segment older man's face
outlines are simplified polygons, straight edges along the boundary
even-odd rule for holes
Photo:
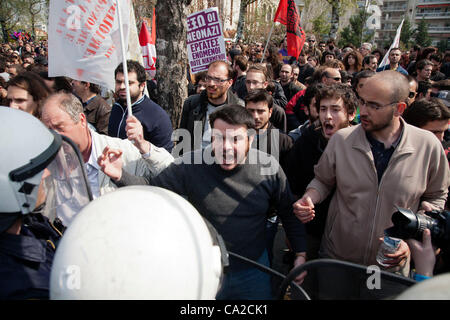
[[[82,153],[85,152],[89,145],[90,137],[88,131],[86,119],[84,114],[80,114],[80,120],[76,123],[65,110],[59,107],[59,100],[50,98],[43,106],[41,118],[42,122],[49,128],[62,135],[66,136],[76,143]]]
[[[363,57],[369,54],[370,52],[369,48],[366,46],[361,46],[359,49],[360,52]]]

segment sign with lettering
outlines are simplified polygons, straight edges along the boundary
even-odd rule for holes
[[[114,70],[122,61],[119,26],[118,21],[117,0],[51,0],[49,18],[49,37],[48,41],[49,53],[49,77],[66,76],[77,80],[95,83],[114,90]],[[129,22],[129,0],[119,0],[121,13],[124,37],[124,43],[128,44]]]
[[[193,74],[207,70],[209,64],[216,60],[227,60],[224,38],[222,31],[221,22],[219,18],[218,9],[214,7],[189,15],[187,19],[187,25],[188,29],[187,34],[187,45],[190,69]]]

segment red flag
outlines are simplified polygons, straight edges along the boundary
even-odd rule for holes
[[[302,49],[306,39],[306,35],[300,25],[300,16],[296,5],[294,0],[280,0],[278,8],[275,15],[274,22],[279,22],[287,26],[287,47],[288,55],[296,58],[297,59]]]
[[[139,40],[142,50],[142,54],[143,58],[144,66],[151,79],[155,78],[156,72],[156,50],[155,46],[156,38],[156,25],[155,21],[156,19],[155,12],[155,8],[153,13],[152,30],[152,35],[150,35],[144,21],[142,22],[141,29],[139,35]]]

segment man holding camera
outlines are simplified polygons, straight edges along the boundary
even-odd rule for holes
[[[294,212],[304,224],[315,218],[314,206],[324,200],[335,187],[335,192],[330,204],[320,256],[343,260],[365,265],[375,265],[377,251],[385,229],[392,225],[391,216],[396,211],[395,206],[409,208],[415,212],[428,203],[437,208],[442,209],[446,201],[450,178],[449,168],[443,148],[433,134],[406,124],[401,116],[406,106],[404,102],[409,92],[408,80],[399,73],[394,71],[383,71],[368,79],[365,85],[358,91],[361,121],[360,125],[339,130],[330,140],[315,169],[315,177],[309,184],[303,197],[294,204]],[[403,241],[401,247],[391,256],[390,267],[399,267],[405,272],[408,268],[407,259],[409,255],[407,246]]]

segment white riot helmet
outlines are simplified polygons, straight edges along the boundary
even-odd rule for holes
[[[173,300],[214,299],[219,288],[222,274],[222,268],[227,261],[224,246],[214,242],[219,238],[211,232],[205,221],[193,206],[182,197],[168,190],[156,187],[144,186],[131,186],[116,190],[94,200],[82,210],[66,231],[55,254],[51,275],[50,299],[169,299]]]
[[[45,127],[37,118],[23,111],[5,107],[0,107],[0,118],[2,122],[0,129],[0,217],[0,233],[8,229],[20,215],[38,211],[47,216],[53,221],[56,217],[73,216],[92,199],[85,177],[85,173],[83,167],[80,163],[78,150],[65,137],[61,136]]]

